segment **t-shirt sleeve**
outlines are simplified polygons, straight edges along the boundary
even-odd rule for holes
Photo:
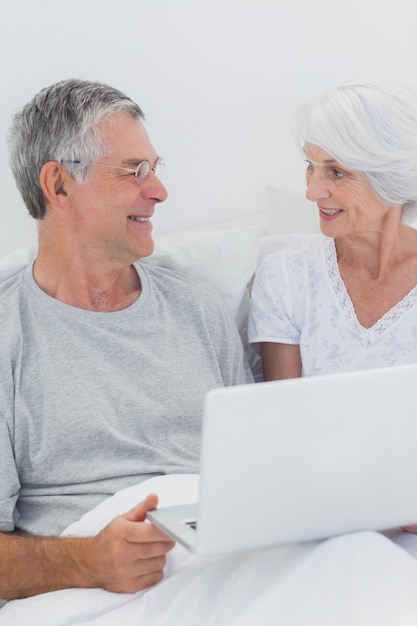
[[[252,383],[253,377],[249,363],[245,354],[244,345],[235,322],[232,318],[223,300],[218,293],[213,290],[210,301],[213,306],[210,324],[212,331],[212,336],[216,342],[217,346],[217,357],[221,373],[224,386],[229,386]],[[208,314],[212,306],[207,306],[206,310]]]
[[[14,459],[13,449],[11,443],[11,436],[10,429],[6,421],[4,414],[0,413],[0,531],[10,532],[14,530],[19,514],[16,505],[20,488],[20,484]]]
[[[20,516],[17,506],[17,502],[21,486],[17,469],[17,462],[13,444],[19,436],[14,419],[15,403],[15,391],[16,383],[13,370],[14,359],[11,354],[10,337],[16,336],[16,352],[18,349],[20,334],[12,332],[19,323],[19,317],[14,298],[20,279],[20,274],[8,280],[3,282],[0,288],[0,325],[1,329],[0,362],[0,531],[9,532],[13,531]]]
[[[299,345],[301,329],[297,323],[294,296],[294,287],[299,291],[301,284],[295,286],[294,281],[298,279],[290,265],[294,265],[294,260],[289,264],[287,256],[281,252],[267,257],[259,267],[256,274],[252,290],[251,303],[248,330],[249,343],[256,349],[256,344],[263,342],[272,342]],[[303,262],[300,258],[298,264]]]

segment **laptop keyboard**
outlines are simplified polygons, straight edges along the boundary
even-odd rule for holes
[[[185,524],[194,530],[197,530],[197,520],[192,520],[190,521],[186,521]]]

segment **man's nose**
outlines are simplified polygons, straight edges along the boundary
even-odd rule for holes
[[[152,199],[157,202],[164,202],[168,196],[168,192],[166,188],[159,178],[154,172],[150,172],[146,180],[142,186],[143,192],[148,197]]]

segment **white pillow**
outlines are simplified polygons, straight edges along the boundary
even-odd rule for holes
[[[280,184],[278,185],[268,185],[267,189],[268,209],[268,222],[267,229],[269,234],[310,233],[319,233],[320,231],[318,211],[316,205],[305,198],[305,185],[289,184]]]
[[[152,256],[142,260],[146,263],[152,263],[185,273],[211,285],[221,294],[239,329],[243,328],[247,321],[249,306],[249,300],[247,286],[255,271],[257,260],[257,246],[260,232],[257,227],[245,227],[241,228],[221,230],[208,228],[196,229],[167,235],[155,238],[155,250]]]

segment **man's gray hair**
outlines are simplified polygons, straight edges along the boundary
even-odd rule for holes
[[[377,195],[385,202],[403,206],[403,217],[407,219],[416,214],[417,208],[417,93],[402,83],[372,78],[346,82],[337,88],[329,91],[300,111],[295,118],[297,142],[302,150],[305,143],[317,146],[345,167],[364,174]]]
[[[70,161],[77,160],[83,163],[94,162],[105,155],[105,147],[101,143],[96,131],[99,122],[114,112],[124,112],[140,121],[144,119],[144,114],[137,104],[120,91],[103,83],[73,79],[56,83],[42,90],[18,112],[14,115],[8,135],[9,161],[19,191],[31,216],[37,219],[43,219],[46,212],[45,199],[39,180],[40,171],[44,164],[50,161]],[[79,183],[86,182],[89,172],[88,165],[65,163],[66,167]]]

